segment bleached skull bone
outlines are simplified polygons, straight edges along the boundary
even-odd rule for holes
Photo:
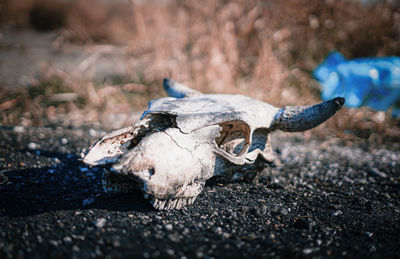
[[[179,209],[186,205],[192,204],[204,187],[206,181],[215,176],[222,176],[259,161],[265,164],[274,160],[274,154],[269,143],[269,133],[277,129],[290,132],[307,130],[317,126],[329,118],[343,106],[344,99],[340,97],[312,106],[287,106],[282,109],[243,95],[203,94],[170,79],[164,79],[164,88],[169,96],[151,101],[148,108],[139,120],[131,126],[113,132],[100,139],[91,146],[83,157],[83,162],[95,166],[104,166],[103,188],[109,192],[129,192],[139,188],[155,209]]]

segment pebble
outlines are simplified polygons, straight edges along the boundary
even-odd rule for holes
[[[86,167],[79,167],[79,171],[82,173],[85,173],[89,171],[90,170]]]
[[[330,215],[334,217],[339,215],[343,213],[342,212],[341,210],[337,210]]]
[[[89,136],[92,137],[97,137],[98,135],[96,130],[92,129],[91,128],[88,132]]]
[[[62,138],[61,141],[62,144],[64,145],[68,143],[68,139],[64,138]]]
[[[106,223],[106,219],[104,218],[100,218],[96,219],[93,223],[93,225],[97,228],[102,228],[104,227]]]
[[[268,209],[266,205],[262,205],[260,209],[260,213],[261,215],[265,215],[267,213]]]
[[[83,200],[82,203],[83,206],[87,206],[93,203],[94,203],[95,199],[93,197],[89,197],[89,198]]]
[[[52,245],[57,247],[58,246],[58,242],[54,240],[49,240],[49,243],[52,244]]]
[[[271,232],[269,236],[270,239],[272,240],[276,238],[275,234],[272,232]]]
[[[172,233],[174,234],[169,234],[168,237],[172,242],[176,242],[176,243],[180,241],[180,239],[181,239],[179,234],[177,233]]]
[[[171,231],[173,230],[173,225],[171,224],[166,224],[165,227],[166,230]]]
[[[66,238],[65,236],[63,240],[65,241],[63,242],[70,243],[72,242],[72,238],[68,236],[66,236]]]
[[[116,247],[120,247],[121,244],[119,240],[117,239],[118,240],[113,240],[112,243],[113,246]]]
[[[166,249],[166,253],[171,256],[173,256],[175,254],[174,250],[170,249]]]
[[[17,133],[23,133],[25,130],[26,129],[22,126],[15,126],[13,129],[14,132]]]
[[[369,169],[369,171],[373,176],[382,178],[386,178],[388,177],[386,173],[382,172],[376,168],[374,167],[373,167]]]
[[[303,248],[303,253],[306,255],[308,255],[312,253],[313,252],[313,248],[305,248],[304,250]]]
[[[8,177],[1,172],[0,175],[0,184],[5,183],[8,181]]]
[[[204,257],[204,253],[201,251],[197,251],[196,254],[197,258],[201,258]]]
[[[371,232],[366,231],[368,232],[365,232],[366,236],[370,238],[375,234]]]
[[[28,149],[33,150],[34,150],[38,149],[39,145],[38,144],[34,142],[31,142],[27,145]]]

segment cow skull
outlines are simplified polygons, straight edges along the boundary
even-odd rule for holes
[[[288,106],[280,109],[266,103],[241,95],[203,94],[187,87],[170,79],[164,79],[164,88],[170,97],[153,100],[138,122],[126,128],[115,131],[105,136],[93,144],[84,155],[83,160],[87,164],[104,166],[105,170],[103,186],[106,191],[129,192],[139,188],[156,209],[179,209],[185,205],[192,204],[197,196],[203,189],[206,181],[212,177],[226,175],[255,162],[257,160],[267,162],[275,160],[269,141],[269,133],[278,129],[291,132],[308,130],[319,125],[333,115],[344,104],[344,99],[339,97],[323,103],[312,106]]]

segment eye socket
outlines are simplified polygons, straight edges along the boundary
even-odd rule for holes
[[[248,148],[250,145],[250,130],[249,126],[245,123],[241,121],[228,121],[230,122],[225,122],[218,125],[223,129],[220,132],[220,136],[215,139],[216,142],[219,148],[223,150],[229,154],[233,156],[240,156],[247,152]]]

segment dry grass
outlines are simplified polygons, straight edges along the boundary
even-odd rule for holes
[[[62,41],[57,43],[61,48],[73,44],[95,44],[102,42],[129,46],[129,64],[133,73],[127,74],[125,80],[109,85],[94,85],[90,82],[77,80],[59,71],[47,71],[32,84],[32,89],[39,89],[35,95],[16,93],[0,99],[3,123],[19,123],[21,113],[33,121],[62,112],[91,113],[92,117],[84,116],[86,120],[97,120],[104,112],[130,111],[132,100],[136,105],[132,108],[143,109],[147,99],[160,95],[160,85],[163,77],[171,77],[205,92],[245,94],[278,105],[315,103],[319,101],[319,85],[312,79],[310,73],[331,50],[338,50],[349,58],[368,56],[400,55],[400,12],[398,7],[385,4],[363,7],[353,1],[321,1],[317,0],[281,1],[236,0],[232,1],[199,1],[191,0],[112,2],[108,3],[92,1],[58,2],[47,0],[6,1],[7,13],[0,16],[3,23],[13,21],[20,26],[31,26],[43,30],[59,28],[63,30]],[[327,124],[309,134],[323,134],[332,128],[338,136],[353,135],[364,138],[399,138],[399,121],[391,119],[387,114],[378,113],[365,108],[356,110],[345,109]],[[64,92],[75,93],[75,99],[54,103],[42,100]],[[54,77],[63,88],[54,88]]]

